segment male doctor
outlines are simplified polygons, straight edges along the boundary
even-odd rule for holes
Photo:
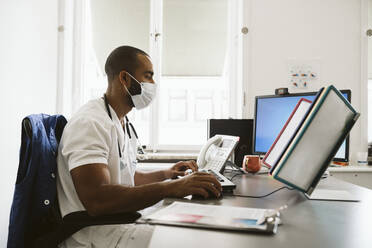
[[[175,179],[179,176],[185,176],[185,169],[198,170],[195,161],[183,161],[177,163],[169,169],[160,171],[148,172],[141,172],[136,169],[136,161],[137,141],[132,128],[126,123],[124,118],[134,107],[138,111],[148,106],[156,95],[157,86],[153,79],[153,67],[149,56],[141,50],[128,46],[117,47],[108,57],[105,66],[108,82],[108,86],[106,92],[102,98],[91,100],[79,109],[69,121],[65,128],[61,139],[57,161],[58,165],[58,175],[57,182],[58,198],[62,217],[72,212],[86,210],[91,216],[137,211],[153,205],[166,197],[184,197],[188,195],[198,195],[204,197],[218,197],[221,193],[221,185],[214,177],[206,173],[197,172],[179,179]],[[87,227],[79,231],[62,243],[60,247],[130,247],[129,243],[133,236],[142,234],[151,233],[148,228],[138,229],[138,225],[112,225]],[[142,237],[134,246],[140,247],[148,245],[148,239]]]

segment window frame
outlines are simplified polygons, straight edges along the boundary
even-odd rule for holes
[[[62,40],[64,51],[71,54],[73,68],[70,74],[72,78],[69,87],[71,95],[65,94],[61,94],[60,105],[61,105],[60,112],[65,113],[70,116],[82,105],[86,88],[84,80],[84,59],[86,55],[84,45],[87,39],[87,32],[81,32],[87,29],[87,13],[89,4],[89,0],[84,0],[76,2],[71,0],[67,0],[62,14],[69,13],[62,21],[61,25],[67,27],[65,21],[69,18],[73,18],[73,22],[68,25],[68,29],[72,30],[73,38],[67,42]],[[229,1],[229,17],[228,28],[227,57],[230,61],[225,60],[229,66],[224,68],[223,76],[229,83],[230,90],[228,96],[229,108],[229,118],[242,118],[244,97],[243,91],[242,74],[242,62],[243,58],[242,53],[242,35],[240,31],[243,15],[243,0],[237,0],[235,1]],[[154,78],[155,82],[160,82],[161,78],[161,68],[163,13],[163,0],[150,0],[150,18],[149,51],[153,64],[155,73]],[[181,145],[159,144],[159,112],[160,102],[156,97],[150,108],[150,113],[148,130],[149,132],[149,144],[147,144],[146,150],[154,152],[165,151],[173,151],[198,152],[203,145]],[[70,78],[62,73],[59,78]],[[62,84],[66,87],[67,81],[63,80]],[[66,102],[72,102],[69,106]],[[62,61],[66,66],[66,61]]]

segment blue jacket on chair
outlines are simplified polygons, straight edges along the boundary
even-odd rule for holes
[[[23,121],[19,164],[14,194],[10,216],[8,241],[7,248],[18,248],[30,246],[36,230],[39,228],[43,218],[48,215],[48,212],[56,200],[56,182],[57,164],[56,160],[58,148],[58,143],[62,133],[63,129],[67,122],[65,118],[61,115],[55,115],[38,114],[26,116]]]

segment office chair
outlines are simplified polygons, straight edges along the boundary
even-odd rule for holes
[[[67,122],[65,118],[61,115],[52,115],[39,114],[37,115],[30,115],[23,119],[22,124],[22,140],[20,152],[20,161],[17,176],[16,186],[12,205],[9,225],[8,248],[35,247],[42,248],[46,247],[50,248],[55,247],[76,232],[85,227],[96,225],[123,224],[132,223],[141,216],[138,212],[130,213],[124,213],[93,217],[88,215],[86,211],[73,212],[62,218],[59,207],[56,186],[56,181],[57,165],[56,161],[59,142],[61,138],[63,130]],[[28,184],[25,186],[21,184]]]

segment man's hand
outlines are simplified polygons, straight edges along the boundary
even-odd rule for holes
[[[198,167],[195,161],[193,160],[189,160],[191,161],[181,161],[172,166],[172,167],[164,172],[165,176],[165,178],[171,179],[175,179],[179,176],[185,176],[185,171],[189,169],[191,169],[193,172],[198,170]]]
[[[192,174],[184,177],[180,179],[168,182],[168,187],[166,193],[167,197],[174,197],[181,198],[190,195],[196,195],[201,196],[205,198],[212,197],[220,197],[222,189],[221,185],[216,178],[212,175],[208,173],[200,172],[196,172]]]

